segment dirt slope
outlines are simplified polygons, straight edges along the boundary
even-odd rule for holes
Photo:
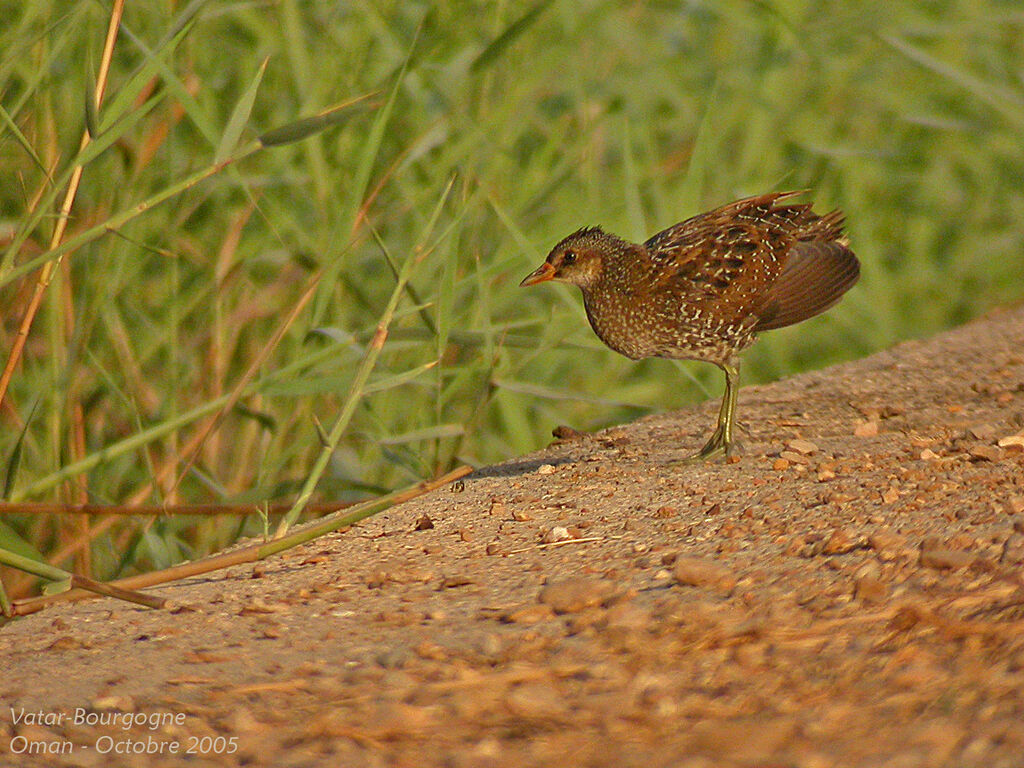
[[[147,611],[104,600],[61,606],[16,622],[1,631],[0,765],[550,766],[887,766],[1024,766],[1024,451],[1012,436],[1024,431],[1024,309],[1002,311],[929,341],[908,343],[871,358],[740,392],[746,454],[736,463],[674,468],[666,462],[700,446],[718,405],[646,419],[477,472],[460,484],[408,503],[342,534],[266,563],[159,590],[191,608],[177,613]],[[153,729],[143,722],[76,722],[85,713],[178,719]],[[65,754],[29,756],[45,747]],[[119,753],[161,749],[165,755]]]

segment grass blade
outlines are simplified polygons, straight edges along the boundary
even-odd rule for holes
[[[422,374],[438,365],[438,361],[432,361],[423,365],[392,375],[384,376],[373,379],[368,382],[364,389],[364,394],[369,394],[375,392],[385,391],[397,387],[402,386],[414,380]]]
[[[470,66],[470,71],[475,73],[495,62],[515,40],[523,34],[538,18],[545,9],[551,4],[553,0],[539,0],[519,18],[513,22],[476,57]]]
[[[939,59],[898,37],[886,35],[883,40],[909,59],[962,88],[1002,114],[1019,128],[1024,126],[1024,97],[1006,88],[1002,88],[955,67]]]
[[[251,113],[257,93],[269,60],[265,57],[249,86],[235,105],[215,154],[214,161],[219,162],[225,160],[237,145]]]
[[[42,171],[44,175],[48,174],[47,170],[38,156],[34,148],[21,131],[6,109],[0,103],[0,119],[6,126],[31,159],[36,166]]]
[[[277,146],[296,142],[321,132],[326,129],[339,124],[364,111],[376,108],[376,104],[364,101],[378,92],[374,91],[362,95],[330,108],[316,115],[298,120],[268,131],[261,135],[258,140],[263,147]]]
[[[30,425],[39,403],[38,397],[33,404],[16,441],[7,465],[2,498],[7,499],[12,491],[20,464],[21,460],[24,443]]]

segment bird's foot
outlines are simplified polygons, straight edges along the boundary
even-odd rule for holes
[[[726,438],[723,430],[717,429],[701,450],[690,456],[669,462],[670,466],[678,466],[691,465],[722,457],[727,459],[738,452],[739,447],[737,443],[731,441]]]

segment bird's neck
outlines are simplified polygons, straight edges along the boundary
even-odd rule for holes
[[[652,265],[650,257],[644,246],[622,241],[622,247],[615,249],[604,256],[600,278],[591,285],[583,288],[585,297],[590,292],[593,298],[599,300],[603,296],[613,295],[630,297],[642,291],[642,287],[647,283]]]

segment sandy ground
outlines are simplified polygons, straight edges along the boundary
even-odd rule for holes
[[[548,766],[552,765],[717,767],[1024,766],[1024,453],[1019,436],[1024,430],[1024,308],[1001,311],[932,340],[907,343],[867,359],[740,392],[745,454],[735,462],[673,468],[669,461],[699,447],[710,428],[717,403],[559,442],[543,451],[477,472],[455,484],[274,560],[155,590],[185,606],[176,612],[142,610],[106,599],[54,607],[0,630],[0,765]]]

